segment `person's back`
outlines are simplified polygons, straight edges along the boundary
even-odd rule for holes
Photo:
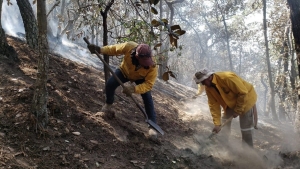
[[[253,85],[244,80],[234,73],[232,72],[224,71],[226,72],[215,72],[214,74],[214,78],[212,81],[215,85],[218,90],[218,94],[213,97],[217,97],[221,96],[227,106],[234,110],[237,113],[241,115],[248,111],[249,109],[253,107],[256,102],[257,98],[256,92],[255,91]],[[214,93],[215,89],[214,87],[209,87],[205,86],[206,92],[213,93]],[[241,99],[246,99],[242,102]],[[211,96],[208,93],[208,97]]]
[[[252,132],[253,128],[253,116],[255,109],[255,105],[257,98],[253,85],[247,82],[238,76],[234,73],[230,72],[214,72],[204,69],[200,71],[195,73],[194,79],[197,84],[202,83],[200,84],[205,85],[205,89],[207,94],[208,99],[208,103],[215,127],[213,128],[213,132],[218,133],[221,129],[221,120],[223,124],[228,119],[239,116],[240,124],[242,135],[242,140],[248,144],[249,146],[253,147]],[[223,134],[228,137],[230,130],[231,122],[225,125]],[[224,112],[221,119],[221,107],[223,107]]]

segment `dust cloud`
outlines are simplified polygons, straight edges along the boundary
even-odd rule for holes
[[[199,154],[204,154],[208,156],[212,156],[218,158],[222,164],[231,168],[254,168],[258,169],[273,168],[283,165],[283,161],[281,154],[300,150],[299,137],[293,130],[293,126],[291,122],[275,122],[271,119],[260,114],[259,113],[258,130],[253,130],[253,134],[254,148],[250,148],[242,143],[240,127],[238,118],[233,119],[231,129],[231,133],[226,142],[226,138],[222,134],[222,130],[211,139],[208,138],[211,133],[213,126],[212,120],[207,103],[207,98],[205,94],[202,94],[201,96],[195,99],[192,98],[182,99],[182,106],[179,107],[181,116],[185,123],[189,123],[194,132],[193,139],[194,140],[192,148],[193,152]]]

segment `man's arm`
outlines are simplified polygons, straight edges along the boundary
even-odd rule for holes
[[[131,53],[131,50],[137,46],[138,44],[134,42],[130,42],[132,41],[128,42],[112,45],[105,46],[101,47],[101,54],[103,54],[113,56],[123,55],[126,54]]]
[[[236,113],[240,114],[240,115],[244,113],[246,104],[246,100],[245,100],[247,93],[248,95],[248,90],[241,79],[239,77],[235,76],[235,77],[228,78],[227,77],[226,82],[230,90],[237,95],[236,105],[233,109]]]
[[[219,126],[217,125],[221,125],[221,109],[220,105],[217,101],[213,96],[210,90],[206,90],[206,92],[208,99],[208,103],[210,110],[213,120],[214,125]]]
[[[147,92],[151,90],[154,85],[158,74],[158,70],[157,66],[154,67],[149,69],[151,69],[151,70],[147,75],[145,78],[145,81],[143,83],[136,86],[135,87],[135,93],[142,94]]]

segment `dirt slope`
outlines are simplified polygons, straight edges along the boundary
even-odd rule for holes
[[[34,84],[36,75],[36,68],[38,55],[20,40],[8,36],[8,41],[17,51],[20,60],[17,64],[4,57],[0,57],[0,71],[1,75],[0,84],[0,168],[32,168],[51,169],[68,168],[72,169],[91,168],[114,169],[136,169],[140,168],[151,169],[167,169],[171,168],[194,169],[225,168],[237,169],[242,168],[300,168],[299,137],[295,136],[290,123],[272,123],[269,118],[260,117],[259,124],[260,130],[254,131],[255,150],[241,149],[240,134],[237,118],[233,122],[233,128],[229,143],[225,145],[219,144],[223,141],[217,135],[212,141],[207,138],[212,127],[211,119],[206,102],[206,96],[201,96],[196,99],[189,99],[195,94],[194,90],[172,82],[166,83],[159,80],[152,91],[158,119],[158,125],[165,131],[165,135],[160,137],[155,141],[147,139],[147,125],[142,114],[129,98],[127,98],[121,93],[121,89],[117,89],[114,107],[117,116],[113,119],[104,119],[95,115],[104,104],[103,85],[104,87],[103,72],[92,67],[70,61],[57,55],[50,55],[50,62],[48,87],[49,93],[49,124],[44,132],[36,132],[35,120],[30,112],[30,106],[33,95]],[[142,104],[141,99],[137,94],[136,99]]]

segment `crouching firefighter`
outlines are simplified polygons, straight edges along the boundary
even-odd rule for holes
[[[257,95],[253,86],[253,85],[247,82],[238,76],[234,73],[230,72],[214,72],[204,69],[200,71],[195,73],[194,79],[197,84],[202,83],[200,84],[205,85],[205,89],[208,99],[208,103],[212,117],[214,125],[213,132],[218,133],[221,129],[221,124],[231,117],[235,118],[239,115],[239,119],[242,136],[243,145],[248,145],[253,148],[253,142],[252,133],[257,121],[254,122],[256,110],[255,104],[257,99]],[[230,135],[231,121],[223,127],[222,134],[226,137],[226,141],[228,141],[228,136]],[[223,108],[223,113],[221,117],[221,107]]]

